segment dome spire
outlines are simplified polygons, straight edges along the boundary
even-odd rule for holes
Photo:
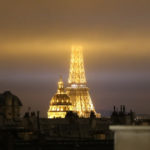
[[[64,83],[61,75],[58,82],[58,88],[57,93],[59,94],[63,94],[64,92]]]

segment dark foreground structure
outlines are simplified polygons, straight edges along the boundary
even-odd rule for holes
[[[9,135],[9,138],[7,139],[3,138],[5,139],[1,140],[1,145],[0,149],[3,150],[3,149],[14,150],[61,150],[59,149],[66,150],[100,150],[98,149],[105,150],[113,150],[113,140],[109,140],[105,141],[101,140],[96,140],[82,139],[60,140],[48,140],[42,139],[42,135],[40,139],[36,140],[27,141],[15,139],[14,137]]]
[[[40,118],[40,111],[34,112],[29,111],[25,113],[23,117],[20,116],[20,111],[22,104],[19,98],[11,93],[10,90],[0,94],[0,150],[60,150],[58,149],[65,150],[69,149],[77,150],[75,149],[82,150],[114,150],[114,135],[113,131],[109,130],[109,125],[130,125],[141,124],[141,122],[134,118],[134,114],[131,110],[128,114],[126,111],[125,106],[121,106],[120,111],[114,107],[114,111],[112,113],[111,117],[105,118],[104,117],[100,118],[96,118],[95,114],[92,111],[89,118],[85,118],[77,117],[79,116],[71,111],[67,113],[65,118],[55,118],[51,119],[45,118]]]
[[[105,150],[113,150],[113,141],[99,141],[83,140],[82,141],[80,140],[74,141],[70,140],[66,141],[62,140],[64,141],[47,141],[44,143],[37,143],[39,144],[33,143],[17,143],[15,147],[15,149],[21,150],[24,149],[34,150],[38,149],[43,150],[58,150],[62,149],[63,150],[71,150],[69,149],[74,150],[100,150],[98,149]]]
[[[113,134],[109,130],[110,119],[101,118],[96,118],[93,112],[91,112],[90,118],[80,118],[72,112],[68,112],[65,118],[57,118],[53,119],[41,118],[40,119],[39,112],[26,112],[22,118],[20,115],[20,111],[22,104],[19,98],[11,93],[10,90],[0,94],[0,150],[57,150],[62,149],[67,150],[73,149],[84,150],[95,150],[99,149],[106,150],[113,150]]]

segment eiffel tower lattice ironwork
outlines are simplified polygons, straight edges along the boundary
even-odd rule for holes
[[[84,62],[83,58],[82,47],[78,46],[80,47],[72,47],[71,59],[70,64],[70,68],[68,82],[69,86],[66,88],[66,92],[69,96],[72,102],[73,108],[74,111],[77,112],[78,116],[81,117],[87,118],[90,117],[91,112],[94,112],[97,117],[100,117],[100,114],[96,113],[94,106],[89,93],[89,89],[87,86],[86,78],[85,75]]]
[[[84,67],[83,56],[82,51],[82,47],[78,47],[78,48],[73,47],[72,50],[71,56],[70,67],[69,77],[68,82],[71,84],[85,84],[86,82],[85,72]]]

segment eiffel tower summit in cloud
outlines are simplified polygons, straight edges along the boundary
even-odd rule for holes
[[[90,117],[91,112],[93,112],[94,113],[96,117],[100,118],[100,114],[98,113],[96,113],[92,100],[89,93],[89,88],[87,87],[87,83],[85,75],[84,62],[83,58],[82,47],[80,46],[76,47],[72,47],[71,59],[70,64],[70,68],[68,81],[68,85],[65,89],[64,86],[62,78],[58,81],[58,88],[57,92],[52,98],[50,102],[50,104],[48,112],[48,118],[65,118],[66,114],[71,111],[75,113],[80,117],[86,118]]]

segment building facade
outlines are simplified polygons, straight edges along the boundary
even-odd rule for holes
[[[0,115],[3,116],[5,120],[18,120],[20,117],[20,110],[22,106],[22,104],[19,98],[11,93],[10,91],[5,91],[4,93],[0,94]]]

